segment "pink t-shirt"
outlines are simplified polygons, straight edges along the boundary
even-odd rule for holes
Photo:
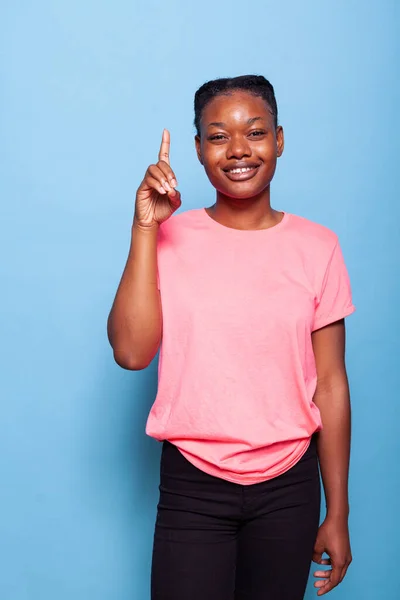
[[[159,357],[157,394],[146,423],[146,434],[159,440],[168,439],[194,465],[208,474],[241,484],[253,484],[278,476],[294,465],[308,449],[311,435],[322,428],[320,413],[313,401],[317,378],[311,335],[313,331],[348,315],[354,311],[348,274],[337,236],[330,229],[294,214],[286,213],[280,223],[267,230],[237,230],[218,223],[201,208],[176,213],[160,226],[158,234],[158,278],[163,314],[163,334]]]

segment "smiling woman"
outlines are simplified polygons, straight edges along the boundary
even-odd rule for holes
[[[354,311],[348,274],[336,234],[325,227],[296,215],[271,208],[270,185],[285,144],[272,85],[263,77],[253,75],[207,82],[195,94],[196,154],[217,194],[214,206],[173,214],[182,204],[176,178],[169,161],[170,135],[164,131],[157,164],[150,166],[137,192],[131,249],[109,318],[109,336],[116,362],[128,370],[146,368],[160,348],[157,395],[146,423],[146,433],[163,443],[152,565],[152,600],[262,600],[302,600],[312,559],[333,569],[314,573],[319,596],[329,591],[343,579],[351,559],[347,520],[349,507],[347,492],[350,428],[349,392],[344,359],[344,318]],[[327,503],[327,518],[319,528],[320,496],[319,464],[321,468]],[[324,550],[331,558],[322,559]]]
[[[232,198],[252,198],[257,203],[257,196],[262,196],[265,203],[265,195],[276,169],[277,158],[281,156],[284,148],[284,138],[282,126],[276,126],[277,110],[270,109],[264,98],[239,89],[233,93],[203,98],[200,93],[197,98],[199,115],[197,122],[196,148],[198,156],[211,182],[220,194]],[[242,182],[241,186],[233,185],[229,182]]]

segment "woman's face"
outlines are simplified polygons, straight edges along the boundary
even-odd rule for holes
[[[277,157],[282,155],[284,144],[283,131],[281,127],[275,128],[273,116],[263,98],[239,90],[228,95],[219,95],[209,102],[204,109],[201,118],[201,137],[196,136],[195,140],[198,157],[204,168],[211,183],[220,193],[233,198],[249,198],[261,193],[270,183],[275,172]]]

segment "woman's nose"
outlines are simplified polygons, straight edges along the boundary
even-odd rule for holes
[[[249,144],[247,140],[242,136],[232,136],[228,145],[227,150],[227,158],[241,158],[244,156],[250,156],[251,152]]]

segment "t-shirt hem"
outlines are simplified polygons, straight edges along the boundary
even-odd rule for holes
[[[235,476],[228,472],[217,468],[213,468],[210,464],[188,453],[177,446],[177,448],[181,453],[191,464],[205,473],[230,482],[242,485],[251,485],[259,483],[275,478],[284,473],[294,466],[302,457],[308,449],[311,442],[312,436],[298,441],[304,441],[304,445],[300,445],[300,450],[289,463],[285,463],[284,466],[269,476],[263,475],[250,477],[248,474],[238,475]]]
[[[315,331],[325,326],[340,320],[350,315],[355,312],[356,308],[353,304],[345,309],[331,314],[319,319],[316,323],[314,323],[312,331]]]

